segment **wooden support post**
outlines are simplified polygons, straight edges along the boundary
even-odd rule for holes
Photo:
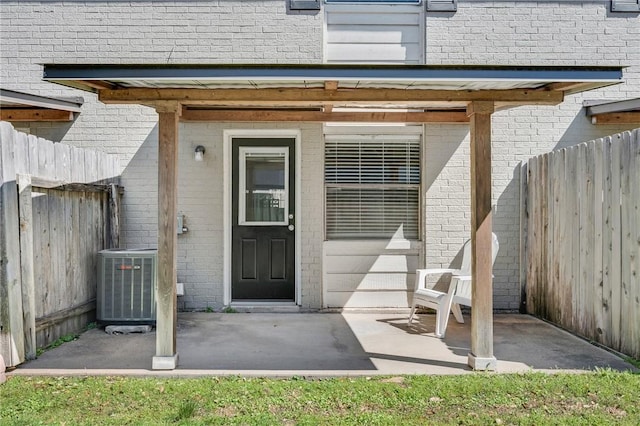
[[[472,290],[471,347],[471,352],[468,356],[468,364],[475,370],[495,370],[497,362],[493,352],[493,321],[492,258],[491,152],[491,115],[494,110],[494,102],[471,102],[468,107],[467,112],[470,118],[471,160],[471,208],[472,276],[473,283]]]
[[[157,315],[156,356],[153,357],[152,368],[166,370],[176,369],[178,361],[176,346],[177,307],[175,288],[177,279],[177,237],[176,228],[177,206],[177,180],[178,132],[181,105],[176,102],[156,106],[159,117],[158,183],[158,226],[157,299]]]
[[[32,192],[31,181],[31,176],[19,174],[17,178],[19,193],[20,246],[20,256],[22,287],[22,303],[24,326],[25,356],[27,360],[32,360],[36,358],[36,352],[37,348],[36,339],[36,327],[35,284],[33,242]]]

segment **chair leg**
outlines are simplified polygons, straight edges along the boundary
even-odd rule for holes
[[[445,336],[446,330],[448,323],[450,313],[448,309],[445,310],[442,306],[437,310],[436,317],[436,325],[435,336],[439,338],[444,338]]]
[[[415,301],[412,305],[410,315],[408,320],[408,324],[411,324],[416,310],[416,305]]]
[[[464,320],[461,312],[460,305],[456,303],[454,303],[451,309],[454,315],[454,316],[458,323],[464,323]]]

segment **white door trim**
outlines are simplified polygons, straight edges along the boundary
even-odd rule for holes
[[[295,238],[295,301],[296,305],[301,305],[301,234],[303,219],[300,214],[302,205],[301,176],[301,131],[297,129],[224,129],[223,134],[223,184],[224,188],[223,203],[224,218],[223,282],[224,289],[223,294],[223,304],[227,307],[231,302],[231,279],[232,257],[231,253],[232,239],[232,180],[231,176],[232,164],[232,154],[231,143],[233,138],[295,138],[295,204],[296,216],[294,220],[296,229]]]

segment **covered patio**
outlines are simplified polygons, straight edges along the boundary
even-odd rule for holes
[[[256,122],[451,123],[470,124],[470,156],[472,269],[473,285],[470,339],[466,361],[471,368],[478,370],[493,370],[498,367],[494,352],[492,267],[491,262],[492,209],[491,182],[491,117],[494,111],[526,105],[558,105],[566,95],[619,83],[622,77],[622,67],[521,67],[451,66],[309,65],[71,65],[51,64],[44,67],[44,80],[96,93],[103,103],[145,105],[155,108],[159,116],[158,193],[158,272],[156,349],[151,368],[172,370],[178,367],[176,289],[177,152],[180,121]],[[184,342],[181,352],[191,351]]]
[[[11,373],[15,375],[95,375],[170,376],[174,377],[235,375],[269,377],[292,377],[363,376],[409,374],[466,374],[473,371],[467,365],[467,354],[470,349],[470,325],[467,316],[465,325],[452,322],[444,339],[434,337],[435,315],[423,315],[409,327],[404,313],[313,313],[309,314],[239,313],[179,313],[177,325],[177,343],[180,350],[180,364],[173,371],[152,371],[151,358],[154,354],[155,332],[146,334],[110,335],[99,329],[89,330],[76,340],[46,352],[35,360],[25,363]],[[502,373],[537,371],[551,372],[564,371],[589,371],[599,368],[636,371],[633,367],[615,355],[542,321],[526,315],[509,315],[494,316],[496,371]]]

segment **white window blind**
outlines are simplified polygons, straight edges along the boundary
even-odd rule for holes
[[[420,135],[327,135],[325,142],[326,228],[326,239],[387,238],[398,235],[408,239],[417,239],[419,230],[420,142]]]

